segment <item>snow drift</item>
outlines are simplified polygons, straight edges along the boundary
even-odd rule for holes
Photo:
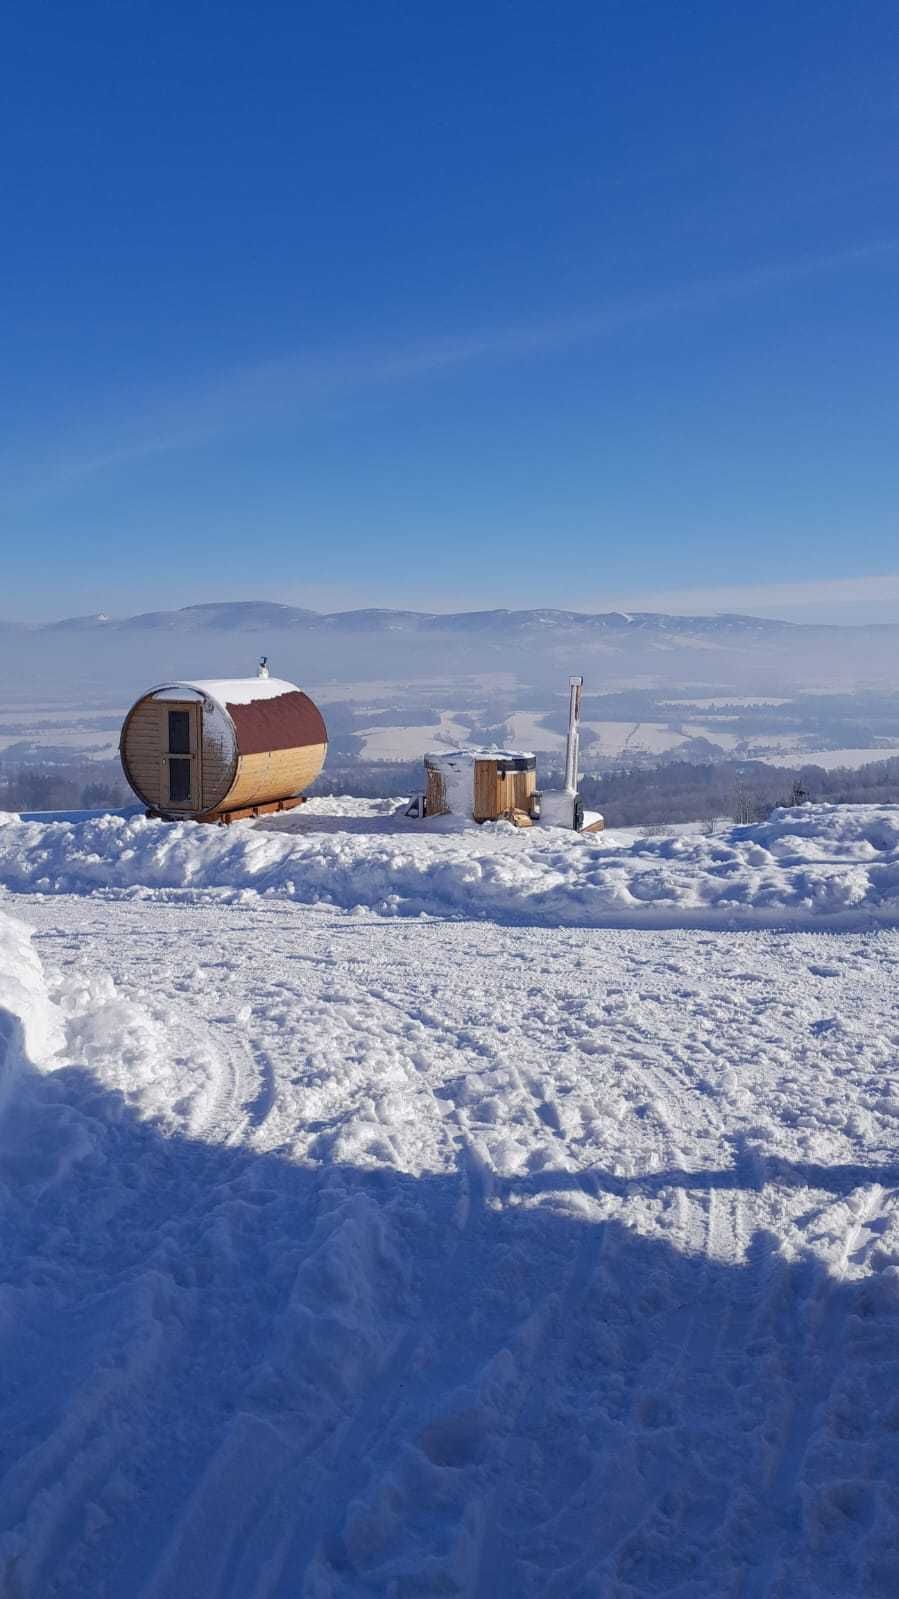
[[[13,1073],[27,1060],[43,1061],[57,1049],[62,1041],[61,1021],[46,992],[40,961],[33,950],[31,929],[0,911],[0,1106]]]
[[[10,815],[0,818],[0,883],[17,892],[189,896],[261,894],[395,915],[461,916],[546,925],[599,926],[858,926],[899,921],[899,806],[817,806],[776,810],[767,822],[713,836],[681,835],[633,841],[614,832],[591,839],[546,829],[519,832],[503,822],[481,828],[410,823],[374,813],[386,807],[350,803],[321,800],[297,821],[250,825],[228,831],[114,814],[77,821],[25,821]]]

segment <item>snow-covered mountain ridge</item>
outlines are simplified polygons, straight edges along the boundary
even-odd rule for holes
[[[470,612],[440,613],[383,608],[369,608],[327,613],[265,600],[197,604],[179,609],[116,617],[103,613],[38,624],[0,624],[40,632],[76,631],[85,633],[229,631],[363,633],[485,633],[514,636],[557,631],[615,635],[653,633],[699,637],[764,635],[772,638],[797,633],[861,632],[865,629],[797,623],[734,613],[685,615],[656,612],[610,612],[594,613],[548,608],[524,609],[490,609]],[[889,631],[892,624],[872,624],[875,632]]]
[[[177,610],[149,612],[126,617],[98,614],[33,625],[32,630],[99,632],[130,630],[188,631],[325,630],[331,632],[482,632],[517,633],[557,628],[585,628],[611,633],[640,631],[731,632],[791,630],[793,624],[734,614],[689,617],[659,613],[588,613],[546,608],[516,610],[500,609],[453,613],[438,613],[382,608],[368,608],[328,613],[266,601],[242,601],[191,605]]]

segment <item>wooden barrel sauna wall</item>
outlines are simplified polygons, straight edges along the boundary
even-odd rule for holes
[[[426,784],[425,815],[454,814],[470,816],[477,821],[495,820],[512,812],[530,814],[536,789],[536,757],[531,753],[490,750],[463,750],[428,754],[425,758]]]
[[[293,684],[275,677],[174,683],[157,687],[140,698],[125,718],[120,741],[120,755],[126,780],[151,813],[170,819],[191,818],[206,821],[227,821],[296,805],[322,769],[327,749],[327,733],[322,715],[310,698]]]

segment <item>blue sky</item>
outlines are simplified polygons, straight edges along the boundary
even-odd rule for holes
[[[4,13],[2,61],[0,506],[3,558],[0,615],[34,617],[261,596],[327,608],[374,603],[446,609],[507,604],[753,609],[786,616],[899,619],[899,12],[893,3],[569,4],[218,3],[135,0],[123,6],[14,0]]]

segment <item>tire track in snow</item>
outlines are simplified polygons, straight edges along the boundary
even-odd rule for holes
[[[227,1032],[220,1018],[214,1018],[202,1024],[190,1016],[182,1018],[179,1026],[199,1039],[215,1063],[211,1082],[189,1119],[189,1130],[192,1136],[201,1138],[207,1142],[234,1145],[241,1144],[246,1125],[245,1105],[248,1086],[253,1076],[252,1056],[246,1045]]]
[[[476,1599],[491,1599],[521,1557],[521,1540],[533,1532],[533,1517],[519,1512],[520,1525],[515,1525],[515,1507],[522,1497],[512,1458],[527,1456],[528,1440],[535,1442],[546,1432],[552,1396],[560,1390],[590,1318],[589,1298],[601,1270],[611,1219],[627,1229],[629,1209],[643,1198],[640,1179],[624,1183],[617,1198],[600,1189],[589,1171],[581,1173],[580,1187],[591,1199],[605,1201],[603,1215],[584,1217],[583,1236],[568,1280],[557,1299],[558,1313],[547,1318],[522,1379],[524,1398],[516,1411],[503,1450],[499,1485],[480,1508],[481,1536],[477,1573],[471,1590]],[[703,1207],[678,1187],[672,1191],[681,1217],[680,1234],[696,1248],[701,1232],[702,1279],[688,1306],[685,1329],[673,1342],[664,1362],[656,1360],[634,1394],[631,1427],[638,1436],[642,1426],[635,1411],[644,1405],[643,1381],[667,1396],[676,1395],[693,1368],[704,1369],[713,1356],[720,1332],[720,1318],[708,1319],[709,1285],[722,1260],[733,1256],[732,1231],[722,1210],[719,1194],[712,1188]],[[602,1567],[608,1581],[613,1578],[615,1561],[628,1542],[641,1534],[671,1486],[666,1458],[643,1478],[636,1498],[630,1501]],[[546,1572],[546,1590],[565,1599],[588,1575],[592,1560],[584,1560],[554,1573]],[[562,1499],[548,1512],[544,1525],[551,1526],[572,1511],[573,1501]],[[669,1144],[663,1165],[677,1169],[684,1164],[683,1150]],[[690,1218],[701,1211],[703,1220],[698,1230]],[[664,1197],[664,1191],[653,1198],[656,1206]],[[540,1382],[530,1380],[539,1368]]]
[[[715,1370],[724,1327],[732,1309],[735,1277],[733,1267],[740,1254],[742,1196],[739,1192],[722,1194],[711,1188],[704,1205],[677,1190],[684,1239],[692,1240],[685,1254],[696,1259],[697,1280],[689,1286],[684,1329],[678,1331],[673,1317],[670,1340],[658,1335],[646,1360],[631,1370],[632,1397],[630,1414],[622,1436],[612,1433],[605,1448],[614,1452],[625,1451],[620,1478],[592,1489],[606,1504],[602,1543],[606,1550],[597,1564],[595,1550],[547,1575],[539,1594],[564,1599],[587,1582],[610,1585],[631,1580],[617,1568],[624,1557],[639,1562],[644,1546],[652,1547],[652,1524],[676,1486],[670,1465],[674,1442],[667,1448],[655,1447],[641,1463],[641,1439],[688,1438],[696,1427],[708,1425],[714,1394],[705,1391],[704,1378]],[[555,1507],[550,1530],[564,1517],[577,1518],[578,1496],[572,1502]],[[628,1196],[616,1218],[628,1227]],[[701,1213],[702,1246],[691,1216]],[[640,1197],[640,1180],[628,1186],[632,1200]],[[659,1406],[672,1412],[664,1422],[655,1415]],[[489,1599],[489,1582],[483,1589],[483,1599]]]
[[[643,1369],[634,1394],[630,1420],[632,1435],[639,1438],[644,1424],[640,1414],[653,1404],[651,1394],[663,1394],[668,1401],[677,1400],[681,1406],[670,1425],[691,1425],[692,1418],[684,1416],[684,1406],[689,1404],[689,1378],[693,1369],[706,1370],[714,1356],[720,1329],[720,1320],[709,1318],[709,1306],[714,1296],[710,1289],[725,1236],[733,1236],[725,1227],[718,1195],[712,1188],[704,1205],[700,1279],[690,1302],[682,1335],[672,1343],[670,1357],[663,1361],[649,1361],[649,1370]],[[594,1578],[601,1570],[604,1582],[616,1581],[616,1568],[626,1548],[644,1533],[671,1486],[668,1459],[662,1454],[649,1471],[641,1474],[639,1491],[626,1508],[610,1544],[598,1566],[589,1557],[566,1569],[564,1581],[569,1587],[584,1581],[593,1567]],[[682,1215],[693,1213],[700,1207],[680,1189],[677,1193]],[[687,1235],[693,1234],[693,1227],[683,1229]],[[560,1596],[567,1590],[556,1589]]]
[[[711,1188],[705,1208],[701,1252],[704,1258],[701,1288],[692,1297],[687,1326],[664,1371],[652,1373],[655,1387],[670,1394],[693,1366],[705,1367],[712,1357],[720,1335],[721,1319],[709,1320],[706,1285],[720,1272],[720,1264],[734,1261],[734,1230],[727,1226],[728,1207],[722,1207],[719,1194]],[[581,1329],[577,1312],[600,1266],[605,1229],[596,1240],[591,1219],[563,1296],[562,1333],[549,1360],[546,1351],[551,1339],[548,1322],[531,1366],[544,1362],[539,1389],[529,1388],[506,1443],[506,1456],[521,1441],[522,1423],[532,1438],[540,1432],[555,1374],[563,1373]],[[515,1486],[506,1486],[496,1492],[480,1511],[483,1530],[475,1592],[482,1599],[489,1599],[504,1571],[507,1575],[515,1550],[515,1534],[509,1534],[504,1545],[502,1528],[518,1492]],[[688,1095],[695,1102],[695,1084],[672,1062],[659,1063],[646,1058],[647,1030],[639,1024],[632,1042],[641,1053],[626,1057],[625,1074],[652,1096],[671,1106],[673,1087],[675,1109],[683,1114],[682,1100]],[[646,1481],[638,1499],[628,1507],[627,1523],[616,1540],[615,1554],[649,1522],[670,1485],[664,1460]],[[682,1169],[687,1164],[683,1151],[672,1142],[670,1120],[661,1122],[652,1164],[657,1170]],[[541,1078],[521,1072],[510,1059],[504,1063],[522,1100],[541,1101],[544,1090]],[[641,1196],[641,1179],[621,1180],[622,1203],[614,1209],[619,1221],[627,1227],[629,1201]],[[672,1190],[683,1219],[696,1213],[698,1207],[681,1188]],[[563,1593],[586,1574],[586,1568],[565,1572]],[[681,1237],[696,1247],[696,1228],[682,1223]],[[570,1166],[570,1152],[560,1136],[561,1168]],[[551,1126],[538,1103],[536,1114],[544,1129]],[[701,1103],[705,1119],[711,1124],[710,1106]],[[653,1195],[653,1207],[664,1197],[664,1190]],[[735,1195],[733,1207],[735,1215],[739,1201]],[[588,1171],[581,1176],[587,1187]]]
[[[245,1104],[245,1110],[248,1121],[255,1135],[259,1133],[274,1107],[276,1096],[276,1082],[275,1071],[270,1054],[263,1048],[253,1045],[252,1052],[259,1074],[259,1082],[258,1091],[253,1099]]]
[[[367,1490],[373,1477],[367,1461],[376,1446],[380,1456],[404,1429],[404,1404],[420,1352],[430,1344],[439,1344],[449,1309],[463,1301],[473,1255],[477,1255],[479,1226],[492,1188],[492,1175],[461,1110],[449,1122],[432,1088],[427,1089],[441,1127],[462,1141],[462,1158],[458,1166],[458,1193],[445,1221],[443,1236],[452,1240],[451,1254],[434,1261],[431,1273],[418,1289],[421,1305],[376,1373],[367,1377],[362,1399],[341,1428],[339,1437],[298,1449],[290,1438],[289,1417],[277,1433],[278,1475],[260,1472],[258,1492],[232,1505],[227,1534],[230,1552],[224,1560],[218,1593],[240,1599],[293,1594],[321,1544],[339,1536],[339,1526],[353,1495]],[[179,1545],[207,1499],[232,1498],[228,1486],[235,1462],[253,1447],[253,1429],[269,1428],[267,1419],[255,1417],[249,1405],[240,1416],[240,1443],[229,1436],[205,1468],[198,1506],[190,1507],[181,1529],[174,1529],[164,1560],[165,1569],[180,1569]],[[383,996],[365,994],[389,1005],[408,1021],[410,1009]],[[268,1552],[263,1576],[251,1551],[258,1550],[260,1540]],[[271,1069],[271,1056],[254,1044],[254,1059],[264,1054]],[[457,1047],[456,1034],[448,1027],[442,1030]]]
[[[172,1239],[178,1233],[187,1260],[200,1226],[222,1190],[215,1182],[216,1158],[210,1148],[208,1169],[212,1199],[198,1204],[192,1177],[183,1173],[178,1141],[158,1138],[149,1122],[143,1126],[114,1115],[103,1128],[101,1183],[76,1181],[73,1208],[56,1216],[56,1227],[71,1232],[70,1244],[54,1266],[53,1319],[86,1337],[102,1353],[96,1364],[91,1356],[68,1404],[56,1411],[51,1398],[45,1436],[29,1442],[4,1476],[0,1491],[8,1526],[7,1546],[20,1540],[31,1574],[26,1592],[84,1591],[77,1562],[85,1557],[83,1531],[110,1477],[137,1490],[147,1457],[146,1414],[166,1385],[180,1387],[179,1363],[201,1300],[194,1289],[171,1277]],[[60,1096],[52,1076],[46,1082],[49,1098],[40,1101],[43,1142],[52,1142],[54,1118],[66,1129],[85,1103],[89,1119],[95,1116],[93,1091],[76,1083]],[[26,1304],[46,1269],[47,1217],[33,1234],[19,1227],[21,1260],[16,1271]],[[104,1179],[121,1160],[134,1171],[126,1187]],[[49,1331],[38,1324],[37,1349],[43,1349]],[[46,1378],[34,1372],[36,1385]]]
[[[746,1574],[741,1599],[764,1599],[769,1592],[777,1563],[783,1556],[790,1509],[810,1447],[819,1429],[819,1416],[835,1383],[835,1350],[842,1343],[847,1310],[833,1304],[846,1275],[848,1264],[863,1234],[884,1210],[885,1192],[881,1185],[873,1184],[847,1236],[836,1270],[820,1281],[811,1302],[803,1301],[800,1340],[793,1334],[788,1346],[801,1348],[800,1376],[792,1382],[792,1401],[789,1417],[775,1461],[770,1471],[757,1531],[757,1544],[761,1546],[761,1557],[757,1565]]]
[[[153,1170],[140,1161],[140,1132],[130,1134],[141,1179],[108,1207],[109,1195],[98,1195],[98,1216],[80,1210],[77,1221],[79,1236],[103,1238],[111,1218],[118,1232],[128,1219],[132,1248],[109,1246],[116,1271],[86,1255],[82,1297],[88,1306],[92,1295],[83,1287],[99,1273],[96,1290],[104,1337],[114,1352],[80,1387],[77,1398],[46,1437],[17,1463],[1,1485],[7,1512],[22,1492],[21,1536],[26,1542],[29,1567],[44,1581],[78,1580],[76,1552],[91,1505],[113,1473],[124,1479],[123,1457],[130,1460],[139,1480],[144,1452],[143,1410],[152,1404],[154,1391],[179,1382],[178,1359],[199,1312],[193,1292],[174,1287],[171,1277],[171,1234],[174,1228],[195,1239],[226,1189],[213,1149],[241,1144],[246,1119],[242,1114],[246,1083],[255,1079],[249,1053],[228,1027],[233,1018],[205,1018],[177,996],[168,996],[164,1007],[117,974],[98,988],[52,971],[46,974],[50,990],[67,984],[67,1022],[72,1053],[101,1081],[108,1064],[110,1017],[118,1017],[121,1028],[132,1015],[137,1023],[128,1045],[132,1093],[151,1080],[162,1064],[173,1086],[166,1109],[180,1118],[185,1134],[210,1146],[208,1197],[199,1209],[189,1184],[184,1202],[178,1141],[156,1143],[148,1132],[147,1147],[154,1151]],[[71,1316],[65,1280],[59,1281],[59,1313]],[[146,1239],[155,1240],[148,1253],[135,1259]],[[154,1120],[152,1100],[146,1106],[148,1125]],[[32,1266],[40,1268],[40,1238]],[[190,1410],[190,1395],[184,1394],[184,1414]],[[124,1198],[121,1221],[115,1213]]]
[[[459,1303],[472,1270],[472,1258],[485,1244],[478,1236],[491,1189],[491,1174],[473,1142],[466,1142],[461,1170],[461,1190],[451,1225],[455,1235],[451,1254],[434,1262],[428,1278],[420,1289],[421,1309],[366,1387],[365,1396],[343,1428],[335,1447],[329,1443],[317,1458],[301,1458],[292,1463],[290,1476],[296,1503],[302,1505],[301,1516],[271,1558],[265,1579],[254,1591],[254,1599],[291,1599],[302,1591],[312,1565],[338,1538],[348,1505],[377,1480],[376,1458],[390,1457],[396,1437],[414,1427],[414,1394],[419,1352],[443,1339],[450,1309]],[[308,1472],[313,1465],[318,1471],[319,1487],[310,1494]],[[244,1590],[236,1585],[233,1599],[242,1599]]]
[[[567,1281],[554,1296],[555,1305],[544,1308],[540,1337],[531,1340],[529,1358],[523,1365],[523,1349],[516,1349],[519,1388],[524,1390],[512,1417],[502,1449],[492,1464],[492,1474],[499,1479],[497,1486],[479,1505],[480,1541],[470,1591],[472,1599],[493,1599],[514,1565],[510,1541],[516,1534],[503,1534],[518,1493],[512,1459],[523,1439],[522,1435],[536,1436],[543,1430],[549,1411],[549,1397],[558,1381],[558,1375],[567,1366],[580,1330],[584,1301],[598,1272],[607,1234],[602,1217],[584,1217],[582,1234]],[[598,1194],[588,1172],[583,1174],[580,1185],[583,1193],[595,1201]],[[540,1368],[540,1382],[532,1382],[533,1372]]]
[[[450,1262],[439,1262],[425,1291],[422,1312],[398,1344],[374,1386],[373,1392],[345,1429],[337,1456],[330,1462],[306,1460],[301,1468],[307,1477],[311,1464],[326,1472],[315,1496],[303,1495],[303,1524],[272,1563],[280,1575],[262,1584],[253,1599],[284,1599],[300,1590],[320,1561],[330,1570],[330,1552],[340,1550],[341,1530],[350,1505],[368,1495],[393,1469],[403,1449],[412,1445],[423,1427],[441,1424],[434,1416],[431,1388],[435,1382],[430,1351],[440,1349],[441,1378],[438,1390],[448,1395],[470,1383],[480,1363],[464,1340],[452,1336],[453,1317],[468,1317],[481,1286],[494,1280],[496,1251],[502,1247],[495,1237],[497,1219],[487,1217],[494,1188],[500,1197],[504,1186],[479,1151],[475,1134],[465,1136],[459,1198],[454,1209],[458,1234]],[[601,1238],[592,1220],[585,1223],[557,1322],[563,1326],[570,1320],[568,1312],[591,1279]],[[551,1317],[545,1304],[528,1319],[541,1322],[541,1332],[531,1328],[523,1344],[515,1346],[518,1383],[526,1396],[540,1389],[532,1380],[548,1348]],[[477,1511],[477,1489],[466,1498],[466,1516]],[[588,1173],[580,1184],[593,1197],[596,1192]],[[497,1352],[491,1341],[481,1358],[489,1362]],[[235,1599],[244,1593],[238,1582],[233,1589]],[[465,1112],[458,1112],[460,1126],[466,1126]]]
[[[291,1415],[276,1421],[254,1414],[250,1399],[206,1466],[194,1497],[170,1535],[151,1592],[169,1597],[176,1575],[184,1570],[193,1527],[212,1518],[223,1521],[215,1589],[218,1599],[291,1599],[304,1590],[304,1576],[339,1538],[341,1525],[352,1500],[379,1479],[373,1456],[390,1456],[400,1438],[414,1429],[407,1412],[413,1408],[417,1369],[427,1371],[431,1348],[439,1348],[452,1310],[465,1300],[467,1281],[486,1241],[479,1232],[491,1189],[491,1175],[473,1140],[465,1141],[459,1172],[459,1193],[447,1201],[441,1237],[451,1239],[451,1251],[434,1260],[428,1275],[418,1286],[419,1307],[376,1370],[362,1373],[356,1401],[338,1433],[299,1446],[291,1437]],[[251,1495],[246,1492],[248,1457],[257,1460]]]
[[[128,1069],[119,1086],[126,1096],[141,1095],[140,1114],[175,1118],[189,1135],[214,1143],[239,1143],[246,1119],[240,1114],[245,1082],[254,1073],[245,1042],[230,1030],[234,1017],[204,1014],[194,1000],[188,1003],[171,984],[163,1002],[157,991],[147,992],[145,963],[137,962],[134,972],[111,963],[103,969],[101,980],[72,958],[59,965],[46,965],[48,992],[58,997],[64,1011],[70,1053],[102,1080],[116,1056],[111,1040],[114,1031],[121,1037],[120,1049],[127,1051]]]

